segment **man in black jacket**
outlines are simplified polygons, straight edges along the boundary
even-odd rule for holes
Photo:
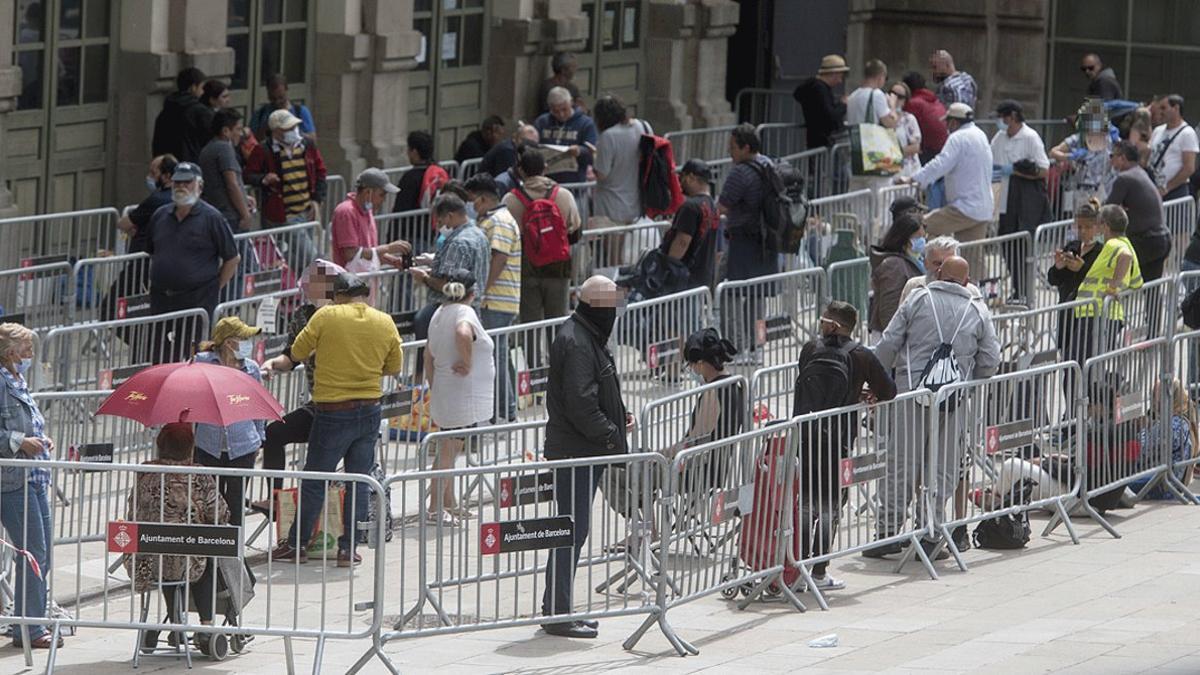
[[[804,116],[807,138],[807,148],[811,149],[833,145],[832,136],[842,131],[846,112],[845,97],[838,97],[833,90],[843,85],[845,74],[849,69],[841,56],[833,54],[822,58],[817,75],[802,82],[793,93],[794,99],[801,105]]]
[[[152,141],[152,152],[154,156],[173,154],[179,162],[197,162],[201,150],[213,135],[209,123],[213,113],[199,100],[206,77],[198,68],[190,67],[180,71],[176,77],[177,91],[168,95],[164,101],[162,110],[156,118]]]
[[[581,300],[572,316],[561,326],[551,347],[547,394],[548,419],[543,455],[549,460],[592,457],[628,453],[627,436],[633,425],[633,417],[625,411],[613,357],[606,346],[614,324],[620,296],[615,283],[604,276],[592,276],[581,287]],[[574,517],[574,547],[553,549],[549,557],[543,604],[544,616],[572,613],[572,591],[574,572],[590,529],[591,507],[604,467],[586,467],[555,469],[555,497],[558,515]],[[547,634],[566,637],[594,638],[598,635],[595,622],[569,621],[542,624]]]

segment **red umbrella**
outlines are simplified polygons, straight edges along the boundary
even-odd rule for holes
[[[214,364],[187,362],[157,365],[142,370],[120,385],[102,404],[96,413],[133,419],[148,427],[175,422],[205,423],[223,426],[246,420],[281,420],[282,406],[261,384],[239,369]]]

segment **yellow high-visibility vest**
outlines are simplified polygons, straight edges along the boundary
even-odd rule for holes
[[[1139,288],[1144,284],[1135,250],[1126,236],[1120,236],[1108,240],[1087,272],[1083,281],[1078,288],[1077,300],[1091,300],[1091,302],[1076,307],[1074,313],[1076,318],[1091,318],[1100,314],[1110,282],[1115,277],[1117,260],[1121,254],[1127,252],[1133,260],[1124,278],[1117,286],[1120,291]],[[1122,304],[1114,297],[1108,304],[1107,319],[1120,321],[1124,319],[1124,310]]]

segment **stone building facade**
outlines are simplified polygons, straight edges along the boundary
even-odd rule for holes
[[[414,128],[433,131],[438,158],[450,158],[459,141],[487,115],[498,114],[510,123],[533,117],[536,93],[555,51],[576,52],[580,68],[576,80],[588,101],[603,93],[617,93],[660,131],[731,123],[732,113],[724,95],[725,43],[739,17],[735,0],[119,0],[0,0],[0,115],[0,214],[40,213],[129,203],[141,198],[154,119],[180,68],[194,66],[231,84],[233,104],[248,114],[266,101],[265,80],[274,71],[288,75],[290,97],[309,105],[315,116],[319,146],[332,172],[349,176],[366,167],[405,165],[405,137]]]

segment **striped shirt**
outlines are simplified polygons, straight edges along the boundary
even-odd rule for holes
[[[306,147],[302,144],[298,146],[299,152],[293,155],[294,148],[284,148],[276,144],[275,149],[280,165],[280,187],[285,211],[288,216],[303,214],[307,208],[311,198],[309,190],[309,179],[307,174],[305,158]]]
[[[953,103],[960,102],[974,108],[976,103],[977,91],[977,85],[972,76],[962,71],[957,71],[941,82],[937,90],[937,96],[947,108]]]
[[[486,289],[481,308],[503,313],[515,315],[519,313],[521,282],[521,240],[518,224],[506,207],[501,205],[485,214],[479,223],[489,241],[491,250],[507,255],[504,267],[497,278],[495,283]]]

